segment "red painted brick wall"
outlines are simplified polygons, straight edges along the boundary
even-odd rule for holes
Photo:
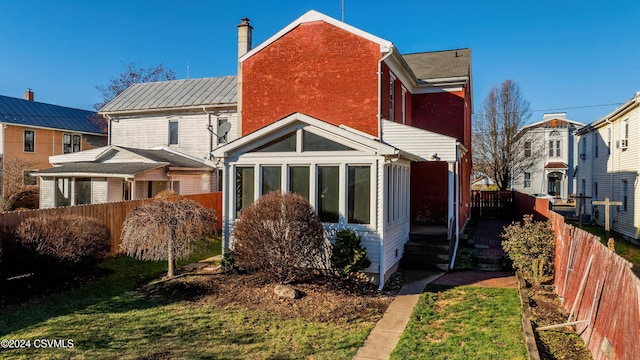
[[[381,56],[379,45],[329,24],[323,22],[303,23],[242,63],[243,83],[242,88],[242,134],[247,134],[295,112],[300,112],[336,125],[346,125],[375,136],[378,135],[377,103],[378,81],[378,63]]]
[[[411,189],[411,221],[415,224],[424,224],[435,223],[447,225],[448,189],[448,163],[438,161],[436,162],[415,162],[411,164],[411,177],[410,181]]]
[[[381,68],[382,72],[381,82],[382,80],[381,95],[381,114],[384,119],[390,120],[390,92],[391,86],[390,82],[391,78],[391,71],[385,62],[383,63]],[[397,76],[394,82],[395,95],[394,100],[394,122],[402,123],[402,88],[403,84]],[[411,94],[407,89],[405,101],[405,117],[407,126],[411,123],[411,116],[412,112],[411,108],[412,100],[412,96]]]
[[[454,137],[461,141],[465,138],[465,106],[464,91],[456,92],[442,92],[426,94],[417,94],[413,96],[412,109],[412,120],[411,125],[420,128],[449,136]]]

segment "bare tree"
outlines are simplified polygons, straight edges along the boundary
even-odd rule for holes
[[[215,233],[214,225],[217,219],[214,211],[206,208],[193,201],[184,199],[177,201],[172,201],[168,199],[159,199],[152,202],[138,206],[128,215],[123,225],[121,236],[122,240],[121,250],[125,253],[138,259],[155,261],[162,260],[168,260],[168,269],[167,276],[172,277],[176,275],[176,260],[186,258],[206,243],[205,236]]]
[[[3,212],[12,210],[17,201],[23,197],[35,192],[37,195],[37,180],[33,177],[29,175],[29,172],[34,170],[33,164],[26,160],[14,156],[10,156],[3,159],[3,163],[0,169],[0,180],[2,184],[3,195],[0,200],[0,208]]]
[[[132,62],[123,64],[123,71],[116,77],[111,78],[108,85],[96,85],[95,87],[100,93],[103,100],[93,105],[97,112],[105,105],[133,84],[176,79],[175,72],[164,67],[162,63],[155,67],[143,68]],[[96,114],[88,120],[106,131],[108,125],[105,118],[99,114]]]
[[[539,142],[529,133],[519,131],[531,116],[529,101],[524,97],[517,83],[512,80],[506,80],[500,85],[492,88],[482,104],[482,114],[476,118],[474,124],[473,147],[473,156],[474,172],[486,175],[494,179],[501,190],[506,190],[511,184],[512,179],[535,164],[542,152],[538,150]]]

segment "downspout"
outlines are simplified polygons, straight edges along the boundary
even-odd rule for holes
[[[457,254],[457,249],[459,245],[459,225],[460,203],[460,186],[459,182],[460,164],[459,143],[456,143],[456,163],[454,167],[454,176],[455,196],[454,194],[456,200],[455,205],[455,242],[452,257],[450,265],[450,270],[454,269],[456,256]]]
[[[381,143],[382,141],[383,134],[382,129],[382,115],[381,111],[382,101],[382,64],[386,59],[392,55],[393,51],[393,47],[391,47],[388,53],[387,53],[379,60],[378,65],[378,112],[377,116],[378,120],[378,137]],[[384,231],[383,229],[381,236],[380,245],[380,265],[379,274],[380,278],[379,283],[379,289],[380,291],[384,286]],[[382,224],[382,228],[384,225],[384,217],[383,215]],[[378,172],[380,171],[379,164],[377,161]],[[384,172],[384,162],[382,171]],[[381,186],[378,182],[377,187]],[[383,180],[386,177],[382,176]]]
[[[386,59],[392,55],[393,51],[393,47],[391,47],[389,52],[382,57],[379,61],[378,66],[378,115],[377,113],[378,121],[378,137],[381,143],[383,139],[382,124],[382,115],[381,111],[382,101],[382,64]]]
[[[378,219],[377,224],[378,228],[381,230],[380,243],[380,252],[379,256],[380,260],[379,276],[380,276],[379,286],[378,290],[382,290],[384,287],[384,269],[385,265],[384,258],[384,209],[388,207],[383,206],[383,214],[382,219]],[[380,183],[376,180],[376,196],[379,196]],[[376,166],[378,173],[381,171],[380,166],[379,160],[376,160]],[[386,182],[386,176],[384,176],[384,162],[382,162],[382,171],[383,173],[381,177]],[[376,210],[376,216],[380,215]],[[383,195],[382,197],[384,202],[385,195]],[[383,186],[383,190],[387,188],[386,186]],[[378,202],[380,200],[378,197]],[[380,178],[380,176],[377,177]]]

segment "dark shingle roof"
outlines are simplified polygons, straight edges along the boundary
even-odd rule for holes
[[[167,162],[172,167],[194,168],[203,169],[210,169],[211,167],[203,163],[175,153],[173,152],[162,149],[155,149],[149,150],[133,148],[119,147],[121,148],[144,157],[153,161],[160,162]]]
[[[237,80],[235,75],[224,77],[166,81],[134,84],[120,94],[101,109],[101,113],[125,112],[135,110],[149,110],[168,109],[223,104],[235,104],[237,100]]]
[[[471,56],[471,51],[468,47],[462,49],[450,50],[409,54],[402,55],[405,60],[418,79],[422,80],[444,78],[470,76]]]
[[[25,126],[32,126],[99,134],[105,133],[88,120],[95,112],[79,109],[66,107],[0,95],[0,122],[8,123]]]
[[[108,163],[86,162],[80,162],[76,163],[67,163],[60,166],[35,172],[39,175],[52,175],[72,173],[101,174],[114,174],[134,176],[136,174],[167,165],[162,163]]]

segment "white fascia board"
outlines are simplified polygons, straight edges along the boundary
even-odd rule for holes
[[[301,24],[311,22],[322,21],[364,38],[380,45],[380,52],[388,52],[393,45],[390,41],[383,39],[352,26],[314,10],[310,10],[266,40],[256,47],[239,58],[239,61],[242,62],[249,58],[292,30]]]
[[[391,56],[387,57],[384,61],[389,68],[393,75],[395,75],[400,78],[400,82],[408,88],[411,93],[413,93],[413,89],[419,84],[417,79],[415,75],[410,68],[404,59],[399,53],[395,47],[390,48]]]
[[[135,174],[108,174],[102,173],[80,172],[70,172],[66,173],[62,173],[48,174],[30,173],[31,176],[46,177],[56,177],[54,178],[63,177],[81,177],[104,178],[112,178],[133,179],[135,176]]]
[[[369,135],[365,135],[358,131],[344,126],[337,126],[301,113],[295,113],[288,116],[220,147],[212,151],[213,156],[217,158],[225,158],[230,156],[233,152],[262,138],[287,127],[296,122],[301,122],[313,127],[323,130],[328,133],[353,141],[364,146],[375,150],[378,155],[393,155],[398,154],[398,149],[386,144],[381,143]]]

